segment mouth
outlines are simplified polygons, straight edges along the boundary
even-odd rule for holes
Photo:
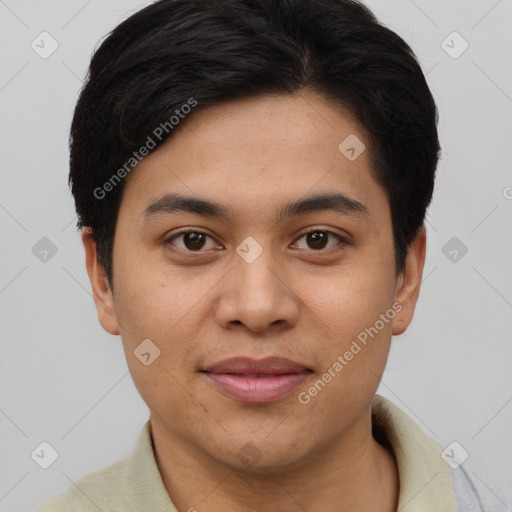
[[[234,357],[214,364],[201,371],[212,385],[221,392],[241,402],[254,403],[263,403],[276,401],[286,396],[303,384],[314,371],[301,364],[285,358],[275,357],[270,357],[260,360],[243,357]]]

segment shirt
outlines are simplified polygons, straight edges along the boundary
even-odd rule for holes
[[[380,443],[388,446],[394,454],[397,462],[400,488],[398,508],[399,512],[485,512],[479,497],[470,479],[461,466],[452,470],[441,456],[441,447],[431,439],[399,408],[389,400],[376,394],[372,401],[372,423],[373,435]],[[138,512],[142,511],[163,512],[177,512],[164,486],[155,458],[149,419],[144,425],[137,439],[135,447],[131,455],[100,470],[81,477],[69,489],[67,493],[58,496],[45,503],[37,512],[99,512]]]

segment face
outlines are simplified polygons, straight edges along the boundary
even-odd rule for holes
[[[392,334],[401,334],[412,319],[424,262],[425,242],[423,229],[410,250],[404,274],[395,276],[392,223],[386,193],[372,176],[367,135],[350,113],[315,95],[269,96],[235,101],[194,113],[163,146],[140,162],[126,181],[115,234],[113,260],[113,295],[95,257],[94,242],[84,233],[89,275],[93,284],[100,322],[109,332],[121,335],[130,371],[140,393],[150,409],[152,423],[171,442],[177,440],[225,465],[242,468],[252,456],[253,467],[268,470],[308,464],[317,455],[367,434],[370,404],[385,366]]]

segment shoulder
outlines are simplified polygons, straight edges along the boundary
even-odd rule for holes
[[[129,487],[128,478],[128,458],[124,458],[100,470],[88,474],[78,479],[71,485],[66,493],[56,496],[43,504],[36,512],[81,512],[98,511],[107,512],[116,508],[120,505],[119,501],[126,493]]]
[[[71,510],[71,509],[65,495],[59,495],[46,502],[39,508],[37,512],[67,512]]]
[[[442,450],[438,443],[431,438],[407,415],[393,403],[381,396],[375,395],[372,405],[372,417],[373,433],[376,440],[385,446],[389,446],[397,461],[400,478],[400,498],[399,509],[413,499],[417,505],[421,499],[424,511],[447,510],[454,512],[510,512],[510,491],[492,489],[484,482],[487,478],[482,479],[473,471],[475,478],[469,476],[470,466],[452,468],[441,458]]]
[[[472,478],[465,469],[460,466],[456,469],[450,469],[453,483],[457,499],[457,512],[508,512],[511,510],[510,506],[512,503],[512,493],[501,488],[492,489],[486,484],[473,472],[477,478]]]
[[[154,512],[176,512],[164,485],[156,461],[153,447],[151,425],[149,419],[142,428],[137,439],[134,449],[130,455],[100,470],[86,475],[74,481],[65,494],[57,496],[43,504],[38,512],[102,512],[150,510]]]
[[[484,512],[483,505],[472,480],[463,468],[460,466],[456,469],[450,469],[453,484],[456,496],[457,504],[457,512]]]

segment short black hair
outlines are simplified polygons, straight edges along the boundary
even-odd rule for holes
[[[137,163],[133,153],[153,139],[152,152],[176,132],[171,116],[184,112],[184,105],[194,105],[185,122],[199,110],[231,100],[269,94],[292,94],[299,91],[315,92],[348,109],[365,129],[371,140],[368,149],[374,176],[386,191],[391,211],[397,275],[403,271],[408,248],[422,225],[433,194],[435,172],[440,154],[437,130],[438,111],[416,56],[406,42],[394,32],[381,24],[367,7],[354,0],[160,0],[133,14],[114,29],[95,52],[75,110],[70,133],[70,185],[75,199],[79,228],[90,227],[96,243],[98,257],[113,288],[113,242],[125,176]]]

